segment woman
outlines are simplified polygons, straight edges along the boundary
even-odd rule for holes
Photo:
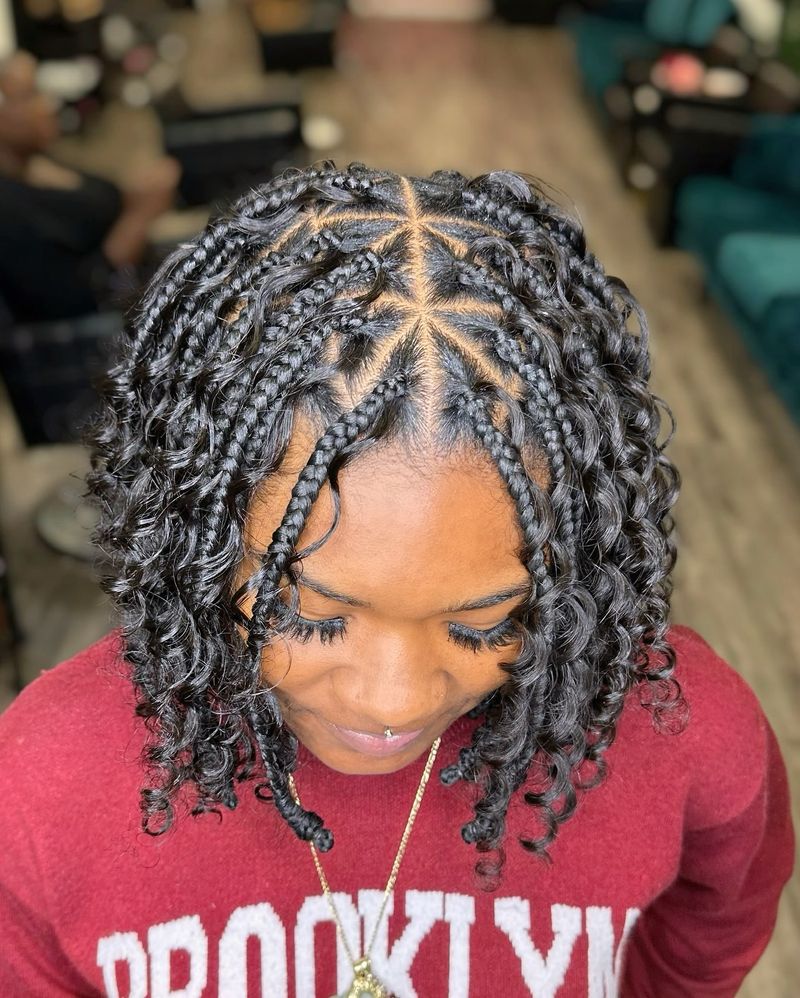
[[[49,152],[60,131],[54,102],[36,89],[36,60],[28,52],[18,51],[0,67],[0,221],[4,237],[0,246],[0,298],[13,319],[22,323],[79,317],[119,303],[145,253],[151,228],[155,220],[171,208],[180,178],[180,164],[167,156],[135,164],[127,171],[122,190],[106,180],[67,168],[50,157]],[[45,289],[42,285],[41,274],[48,275]]]
[[[623,283],[605,275],[573,221],[517,173],[499,172],[471,180],[449,171],[423,179],[327,163],[265,184],[173,257],[152,283],[104,389],[105,417],[94,429],[90,488],[103,514],[95,539],[106,557],[105,586],[119,612],[120,630],[33,683],[2,720],[4,802],[2,900],[3,993],[150,995],[590,995],[732,995],[768,941],[793,853],[785,774],[773,734],[752,692],[696,633],[667,624],[675,548],[670,537],[678,477],[659,440],[663,404],[650,392],[645,317]],[[143,834],[133,800],[142,783]]]

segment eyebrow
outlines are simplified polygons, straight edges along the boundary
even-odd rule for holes
[[[488,608],[507,601],[515,597],[529,594],[532,586],[527,581],[499,591],[457,603],[440,611],[440,615]],[[355,597],[339,592],[324,584],[310,577],[304,572],[295,578],[298,586],[308,589],[326,598],[354,607],[371,608],[369,603]]]

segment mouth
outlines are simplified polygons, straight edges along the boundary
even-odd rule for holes
[[[375,757],[385,757],[398,754],[418,739],[423,734],[425,729],[409,732],[400,733],[389,737],[371,735],[345,728],[326,720],[326,724],[341,743],[363,754]]]

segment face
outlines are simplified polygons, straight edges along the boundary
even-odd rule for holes
[[[451,459],[408,457],[400,445],[371,449],[343,469],[339,477],[341,504],[339,525],[325,543],[302,561],[298,614],[263,653],[263,676],[282,706],[286,722],[306,748],[330,768],[348,774],[391,774],[419,758],[448,726],[508,679],[499,664],[515,660],[521,646],[507,615],[524,602],[531,582],[518,554],[522,543],[513,503],[488,456],[473,454]],[[262,487],[249,512],[245,539],[255,553],[264,553],[286,508],[292,487],[313,446],[314,436],[297,430],[282,468]],[[327,484],[314,506],[298,545],[301,549],[322,537],[332,522],[333,498]],[[244,583],[259,561],[253,554],[242,565],[238,582]],[[256,593],[251,590],[240,604],[248,616]],[[385,727],[400,737],[386,740]],[[282,592],[287,604],[292,600],[288,587]]]

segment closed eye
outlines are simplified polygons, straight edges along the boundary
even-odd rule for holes
[[[517,638],[518,634],[516,622],[509,617],[489,629],[485,630],[472,629],[462,624],[452,623],[448,625],[450,639],[455,643],[476,652],[484,648],[497,648],[511,643]]]
[[[493,649],[512,643],[518,636],[517,624],[510,616],[488,629],[475,629],[459,623],[451,622],[448,626],[449,639],[454,643],[475,652],[485,649]],[[346,635],[347,627],[345,619],[341,617],[312,620],[291,612],[287,609],[281,616],[279,631],[301,643],[306,643],[316,636],[322,644],[331,643],[336,639],[343,640]]]

